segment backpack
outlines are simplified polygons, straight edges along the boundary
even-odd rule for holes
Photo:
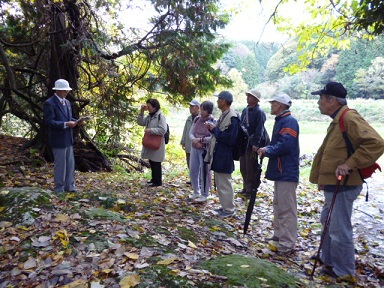
[[[233,160],[238,161],[239,161],[240,157],[244,155],[248,144],[249,139],[248,138],[248,134],[245,128],[241,125],[240,125],[237,136],[236,140],[236,144],[232,147],[232,156]],[[264,128],[263,134],[260,140],[259,146],[260,148],[269,145],[270,141],[270,138],[268,133],[264,126],[263,128]]]
[[[239,161],[240,157],[244,155],[245,153],[248,142],[248,137],[247,133],[241,125],[240,124],[237,135],[236,142],[234,146],[232,146],[232,159],[236,161]]]
[[[165,144],[168,144],[169,142],[170,135],[170,131],[168,123],[165,125],[167,125],[167,129],[165,134],[164,135]],[[158,119],[160,122],[160,114],[157,116],[159,117]]]
[[[339,120],[339,124],[341,131],[346,143],[348,153],[348,157],[349,157],[353,154],[355,150],[349,138],[345,127],[344,119],[345,113],[352,109],[347,108],[349,109],[344,110]],[[366,183],[365,179],[366,179],[372,176],[372,175],[377,169],[381,172],[382,171],[380,166],[378,163],[374,163],[374,164],[368,167],[366,167],[358,169],[359,174],[363,182]],[[367,190],[366,197],[366,201],[368,201],[368,188]]]

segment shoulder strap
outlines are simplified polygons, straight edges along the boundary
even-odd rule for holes
[[[347,112],[351,109],[348,108],[347,109],[343,111],[342,115],[340,116],[339,123],[340,128],[342,133],[344,133],[346,130],[344,121],[344,117],[346,113]]]
[[[344,119],[345,113],[352,109],[346,108],[348,109],[344,110],[339,120],[339,123],[341,131],[346,143],[347,148],[348,156],[349,157],[353,154],[355,150],[349,138],[345,127]],[[361,173],[360,169],[358,169],[358,172],[363,182],[366,183],[366,182]],[[367,188],[366,201],[368,201],[368,190]],[[348,178],[347,177],[343,185],[345,185]]]

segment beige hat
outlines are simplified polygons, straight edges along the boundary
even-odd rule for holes
[[[260,91],[259,91],[255,89],[252,89],[247,92],[246,93],[247,96],[248,94],[254,97],[260,101],[261,95]]]

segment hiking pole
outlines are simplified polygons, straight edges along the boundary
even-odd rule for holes
[[[337,178],[337,182],[335,192],[334,192],[330,207],[326,220],[323,231],[321,235],[321,239],[320,243],[315,260],[315,262],[310,276],[313,281],[313,277],[317,264],[317,263],[320,258],[320,252],[325,238],[326,232],[327,234],[329,224],[330,222],[331,216],[336,198],[340,185],[340,184],[342,177],[340,174]]]

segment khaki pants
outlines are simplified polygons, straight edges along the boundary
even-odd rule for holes
[[[214,172],[214,175],[218,193],[220,203],[224,212],[228,212],[230,213],[234,212],[235,208],[234,201],[234,192],[233,187],[231,181],[232,179],[231,174],[222,173]]]
[[[278,181],[274,181],[274,200],[273,198],[274,218],[273,225],[274,231],[274,235],[279,238],[279,244],[289,248],[293,248],[297,239],[297,208],[296,189],[298,183],[294,182]]]

